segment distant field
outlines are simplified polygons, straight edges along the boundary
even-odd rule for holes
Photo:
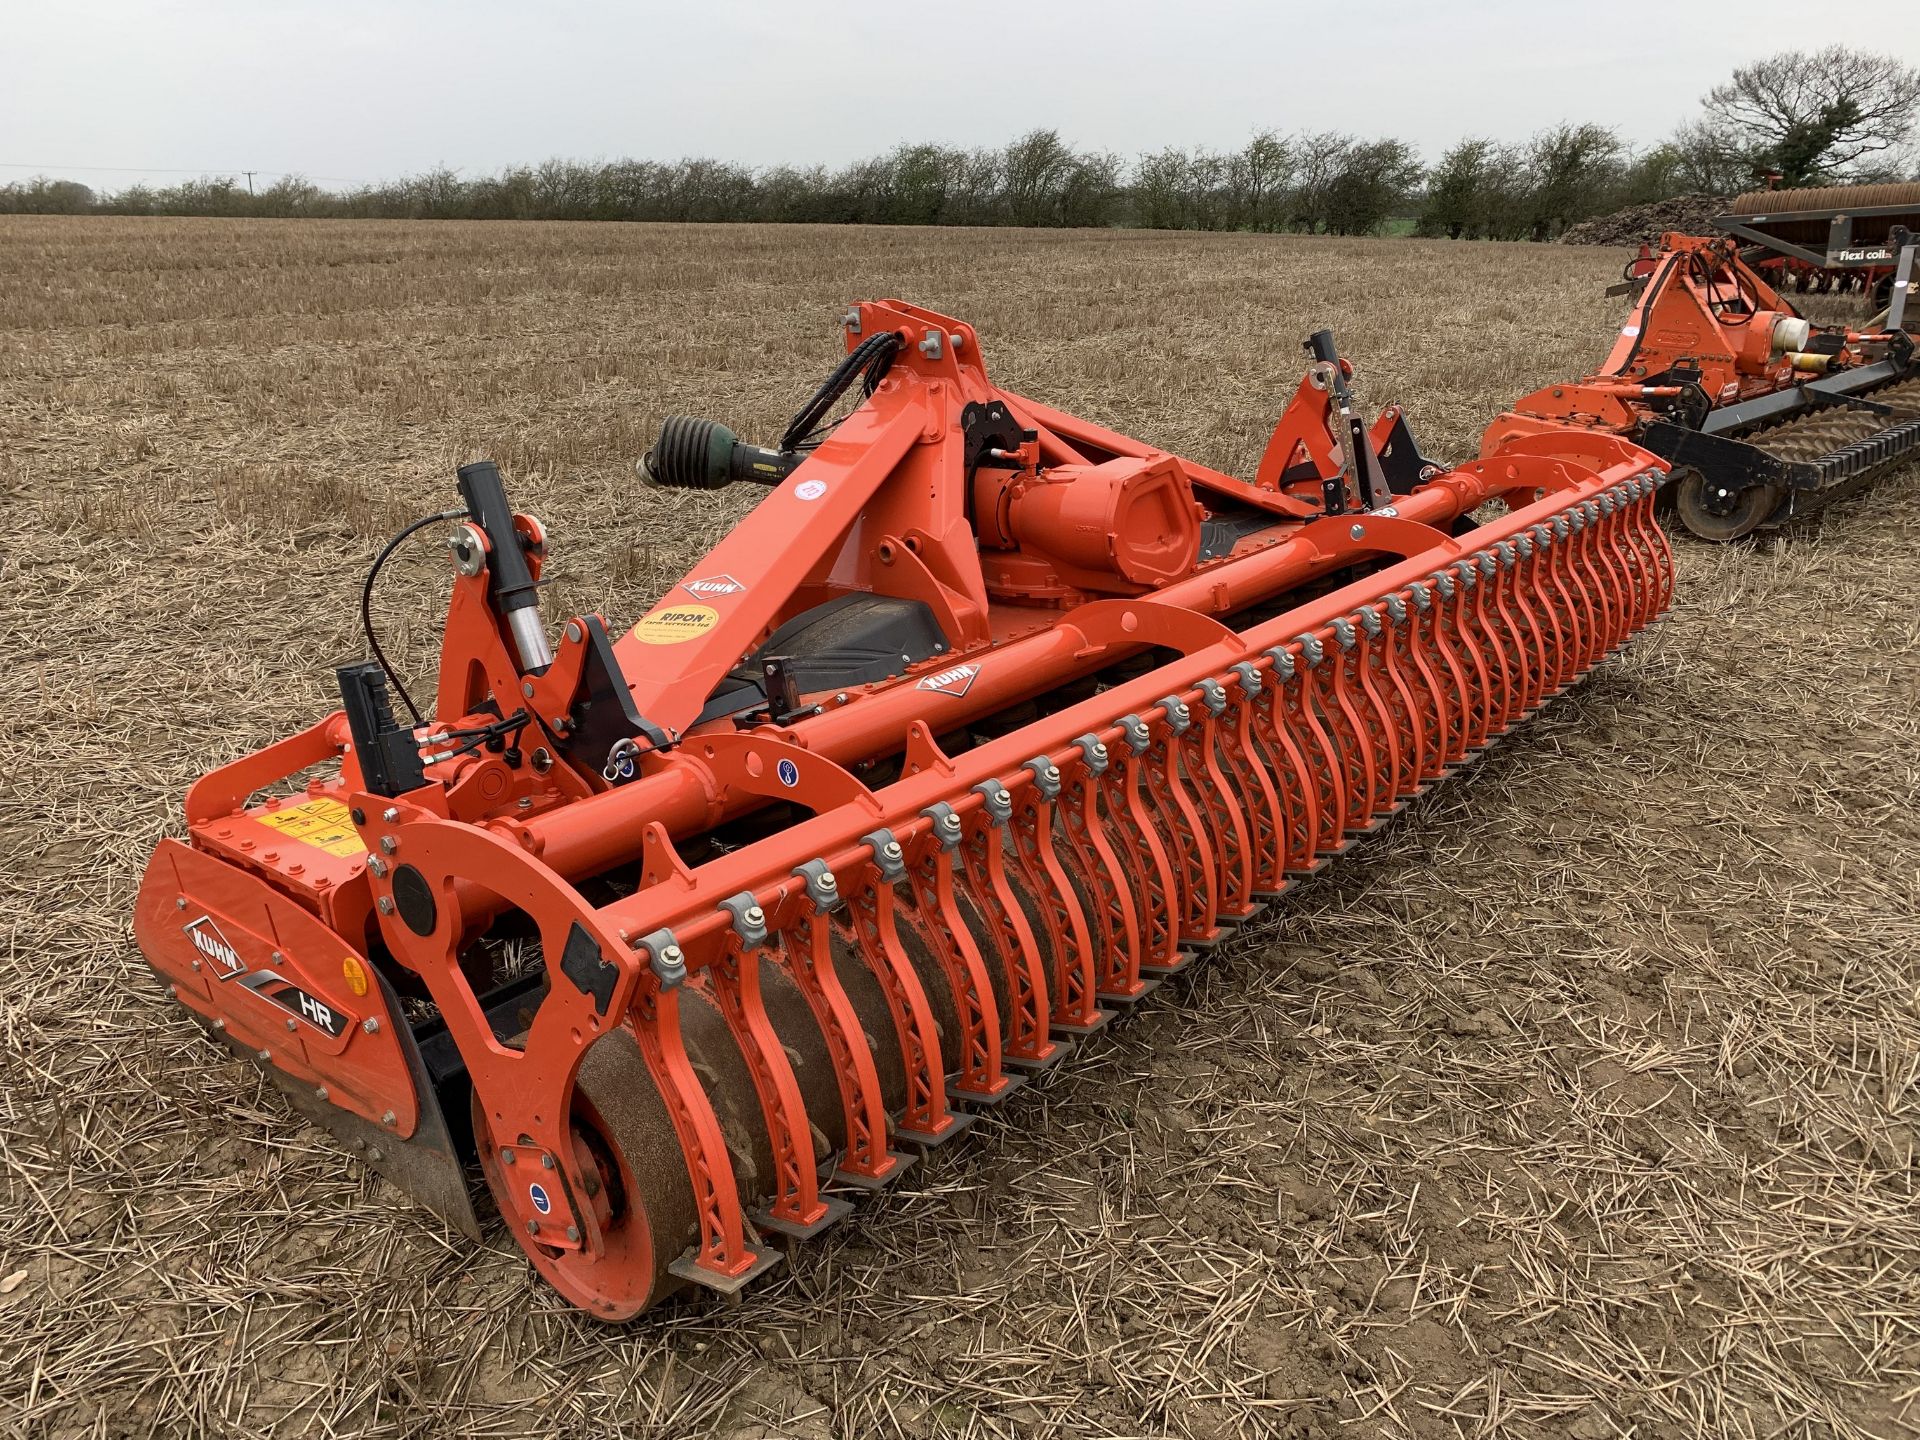
[[[1004,384],[1221,466],[1248,471],[1301,369],[1301,337],[1330,323],[1371,407],[1400,402],[1429,451],[1462,459],[1504,401],[1596,362],[1617,324],[1619,252],[1540,246],[1142,233],[0,218],[0,634],[14,675],[1,782],[0,970],[0,1434],[53,1437],[174,1435],[959,1436],[1908,1436],[1920,1416],[1920,468],[1910,465],[1812,528],[1741,551],[1681,546],[1677,612],[1456,785],[1441,789],[1184,981],[733,1305],[679,1302],[618,1330],[568,1311],[499,1229],[477,1250],[354,1163],[162,1001],[126,932],[138,872],[196,774],[332,708],[331,664],[358,651],[357,590],[374,548],[403,521],[450,503],[453,465],[488,454],[554,536],[555,609],[630,621],[735,518],[747,497],[646,491],[631,472],[665,412],[704,414],[768,439],[838,356],[837,317],[851,298],[895,294],[972,321]],[[416,657],[433,642],[445,565],[426,545],[390,573],[395,632]]]

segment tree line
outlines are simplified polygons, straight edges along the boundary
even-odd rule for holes
[[[1581,219],[1683,194],[1733,195],[1767,174],[1788,185],[1920,176],[1905,146],[1920,127],[1920,72],[1891,58],[1831,47],[1819,52],[1792,52],[1743,68],[1704,98],[1702,113],[1661,144],[1637,151],[1606,125],[1562,123],[1517,143],[1469,136],[1427,165],[1408,141],[1330,131],[1257,134],[1237,151],[1171,147],[1133,158],[1074,148],[1054,129],[1036,129],[997,149],[912,144],[845,166],[755,168],[713,159],[587,163],[559,159],[469,178],[447,168],[348,190],[328,190],[292,175],[256,192],[233,177],[209,177],[163,187],[137,185],[104,195],[74,181],[41,177],[0,187],[0,212],[301,218],[803,222],[902,225],[1109,227],[1366,235],[1388,229],[1455,238],[1549,239]]]

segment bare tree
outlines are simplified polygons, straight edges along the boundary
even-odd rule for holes
[[[1755,162],[1777,168],[1788,185],[1835,179],[1872,158],[1903,147],[1920,126],[1920,71],[1891,56],[1831,46],[1816,52],[1785,52],[1736,70],[1730,81],[1712,90],[1703,102],[1708,120],[1729,140],[1741,145]]]

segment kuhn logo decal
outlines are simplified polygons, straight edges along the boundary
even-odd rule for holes
[[[961,663],[923,677],[918,683],[917,689],[939,693],[958,698],[966,695],[980,672],[980,667],[970,663]]]
[[[723,574],[686,580],[681,583],[681,588],[698,598],[705,599],[724,597],[743,592],[747,587],[728,575]]]
[[[185,932],[200,955],[211,964],[217,977],[223,980],[230,979],[244,972],[246,965],[209,916],[203,916],[183,927]]]

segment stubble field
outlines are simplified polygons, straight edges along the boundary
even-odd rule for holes
[[[1455,786],[1434,794],[1207,964],[734,1304],[679,1302],[620,1329],[600,1327],[543,1290],[497,1223],[477,1249],[371,1176],[161,1000],[126,928],[138,872],[194,775],[332,708],[331,664],[357,653],[357,586],[376,546],[402,522],[450,503],[453,465],[487,454],[556,539],[554,610],[635,618],[748,500],[641,490],[630,469],[666,412],[708,414],[765,439],[832,363],[847,300],[895,294],[971,320],[1004,384],[1212,463],[1247,472],[1299,371],[1301,336],[1331,323],[1371,406],[1402,402],[1428,450],[1461,459],[1503,401],[1596,361],[1617,321],[1616,252],[1539,247],[1139,234],[15,219],[0,221],[0,633],[11,679],[0,793],[0,1433],[34,1436],[1194,1436],[1905,1436],[1920,1431],[1920,718],[1920,468],[1910,465],[1817,525],[1747,549],[1682,548],[1676,612]],[[426,545],[392,571],[393,625],[417,658],[433,640],[445,567]]]

